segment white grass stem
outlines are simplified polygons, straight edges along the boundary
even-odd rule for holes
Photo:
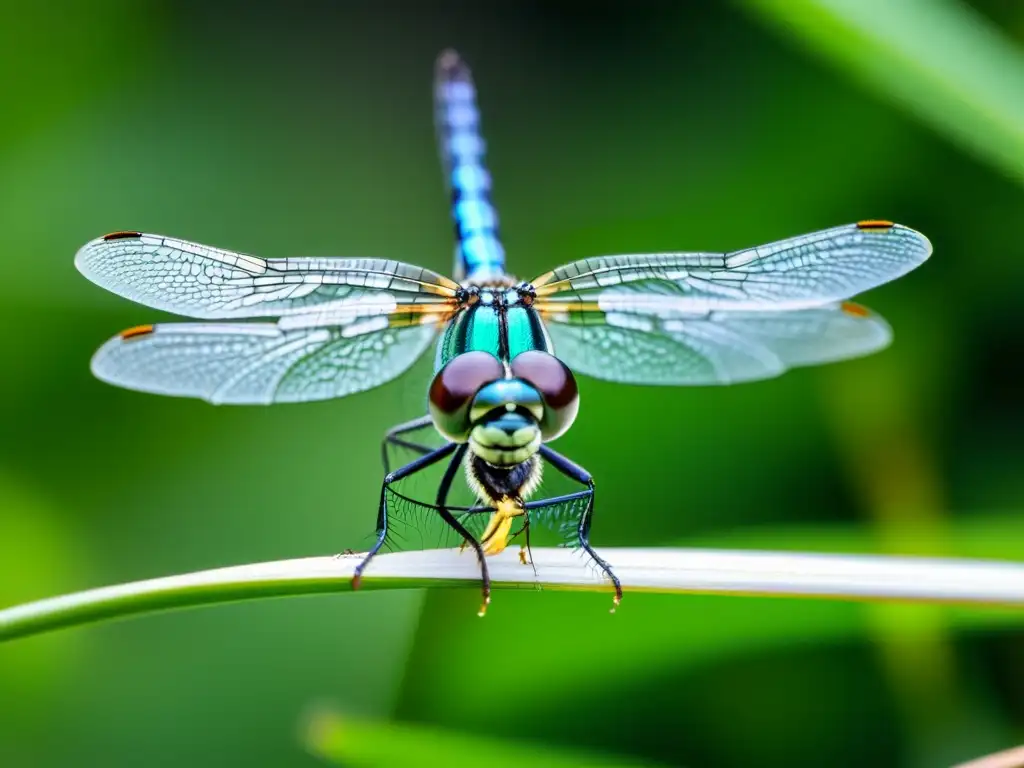
[[[1024,606],[1024,564],[996,561],[884,556],[861,556],[685,548],[601,548],[601,552],[621,579],[625,594],[623,610],[628,610],[629,595],[634,592],[733,594],[867,600],[896,600]],[[318,557],[234,566],[93,589],[0,610],[0,641],[69,626],[157,610],[264,597],[347,591],[359,555]],[[472,553],[453,550],[430,550],[378,556],[364,574],[363,590],[477,585],[479,572]],[[519,551],[510,549],[488,560],[494,588],[602,590],[612,592],[598,570],[574,550],[537,548],[533,551],[536,570],[519,562]]]

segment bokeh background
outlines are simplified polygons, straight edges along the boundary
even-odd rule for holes
[[[1024,177],[1024,7],[1006,0],[885,2],[750,0],[733,4],[518,2],[4,2],[0,32],[0,338],[0,606],[105,584],[238,563],[330,553],[366,545],[379,492],[378,439],[389,425],[421,414],[429,360],[398,381],[346,400],[297,406],[230,408],[114,390],[89,376],[92,351],[116,330],[162,317],[92,286],[71,265],[80,244],[109,230],[143,229],[267,256],[367,254],[450,269],[451,228],[434,146],[430,87],[434,56],[454,45],[474,67],[510,265],[524,278],[582,256],[649,250],[732,249],[863,218],[891,218],[927,233],[936,253],[921,269],[863,299],[895,325],[895,345],[877,356],[729,389],[642,389],[583,379],[581,418],[558,446],[598,477],[601,511],[592,533],[596,546],[675,544],[1024,558],[1024,443],[1021,209]],[[313,766],[326,759],[349,765],[654,764],[701,766],[942,766],[1024,741],[1024,616],[1003,611],[815,601],[631,595],[613,618],[605,594],[499,593],[486,620],[476,619],[473,591],[328,595],[228,605],[74,629],[0,646],[0,766]],[[300,735],[303,719],[313,706],[332,707],[313,752]]]

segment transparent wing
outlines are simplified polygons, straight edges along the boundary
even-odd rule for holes
[[[393,318],[378,316],[359,319],[345,326],[284,328],[274,323],[207,324],[203,323],[169,323],[130,329],[104,343],[92,360],[92,372],[100,379],[119,386],[152,393],[199,398],[213,403],[258,404],[311,401],[339,397],[371,388],[396,377],[410,367],[436,336],[437,324],[421,322],[422,317]]]
[[[846,299],[905,274],[925,261],[932,251],[928,238],[910,228],[884,221],[862,221],[731,253],[673,253],[598,257],[575,262],[538,277],[533,284],[542,303],[595,302],[601,311],[670,309],[681,312],[702,313],[718,309],[752,310],[763,309],[798,309]]]
[[[671,312],[660,314],[579,312],[543,313],[556,353],[571,369],[594,377],[624,383],[655,385],[709,385],[734,383],[775,377],[791,367],[819,364],[866,355],[886,347],[892,338],[890,328],[882,318],[857,304],[846,302],[807,309],[771,313],[754,311],[714,312],[699,316]]]
[[[221,319],[320,313],[320,325],[348,321],[359,315],[387,314],[400,305],[422,305],[423,311],[450,303],[459,286],[447,278],[419,267],[385,259],[307,258],[264,259],[167,237],[133,232],[118,232],[93,240],[78,251],[74,262],[85,277],[116,294],[148,306],[194,318]]]

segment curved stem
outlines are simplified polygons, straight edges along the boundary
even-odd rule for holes
[[[629,592],[734,594],[870,600],[889,599],[954,603],[980,603],[1024,606],[1024,565],[997,561],[673,548],[669,549],[602,548],[602,553],[620,578],[628,602]],[[0,642],[64,627],[159,610],[264,597],[347,591],[360,555],[336,557],[318,557],[243,565],[134,582],[75,593],[0,610]],[[494,588],[606,590],[611,603],[612,586],[575,551],[562,549],[533,549],[534,568],[522,564],[516,551],[507,551],[489,560]],[[379,556],[365,573],[362,590],[478,585],[479,574],[475,558],[460,556],[458,550],[429,550]]]

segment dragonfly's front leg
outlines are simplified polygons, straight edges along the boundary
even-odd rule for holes
[[[535,577],[537,574],[536,567],[533,561],[532,550],[530,540],[530,526],[529,511],[524,508],[523,515],[523,525],[509,537],[509,542],[513,541],[521,535],[525,535],[525,543],[520,550],[519,557],[521,565],[532,565]]]
[[[388,430],[381,444],[381,456],[385,474],[390,472],[390,460],[388,448],[392,446],[405,448],[421,455],[426,455],[433,451],[433,447],[414,441],[405,439],[401,436],[434,427],[430,415],[422,417],[397,425]]]
[[[587,487],[589,491],[589,496],[586,509],[580,518],[577,525],[577,539],[580,546],[588,554],[611,581],[614,586],[615,594],[612,613],[622,600],[622,592],[621,583],[607,562],[596,553],[589,543],[589,534],[592,521],[594,505],[594,485],[592,476],[584,469],[565,457],[542,444],[539,449],[540,455],[565,476]]]
[[[447,497],[452,483],[467,449],[465,444],[450,443],[434,450],[386,476],[382,486],[377,522],[377,539],[374,545],[356,568],[352,580],[353,590],[358,588],[365,568],[383,546],[387,538],[388,525],[387,493],[392,485],[426,468],[451,455],[451,459],[440,484],[435,509],[445,522],[464,538],[466,543],[474,549],[481,569],[481,581],[482,603],[479,615],[483,616],[490,601],[490,578],[482,547],[472,535],[451,513],[446,507]]]
[[[484,551],[480,543],[451,513],[447,507],[447,499],[451,486],[458,471],[468,448],[468,444],[460,444],[451,459],[439,486],[435,508],[444,521],[461,535],[464,540],[462,547],[471,546],[476,554],[481,571],[481,582],[482,602],[478,615],[483,616],[490,601],[490,579]]]
[[[386,475],[382,485],[377,518],[377,540],[373,546],[355,569],[352,579],[352,589],[358,589],[363,571],[371,560],[383,546],[387,538],[388,528],[387,493],[391,485],[424,469],[436,463],[459,449],[459,444],[453,443],[449,443],[434,450],[399,469]]]

